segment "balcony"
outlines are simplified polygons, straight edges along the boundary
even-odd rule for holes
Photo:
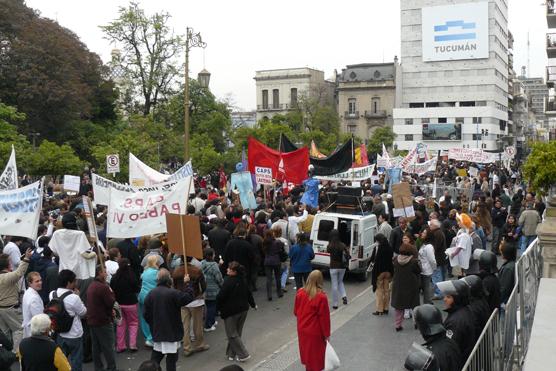
[[[263,112],[268,111],[281,111],[290,109],[288,104],[272,104],[270,105],[257,105],[257,111]]]
[[[547,55],[549,59],[554,58],[556,58],[556,33],[547,33]]]
[[[359,111],[352,111],[354,112],[345,111],[344,114],[344,118],[347,119],[357,119],[361,116],[359,116]]]
[[[556,82],[556,66],[547,66],[546,69],[546,78],[547,86],[550,88],[554,87],[554,86]]]
[[[545,113],[547,116],[556,117],[556,97],[547,97],[545,101]]]
[[[547,24],[549,29],[556,28],[556,14],[555,1],[553,0],[547,0],[546,3],[546,10]]]
[[[387,117],[387,114],[386,110],[380,110],[372,111],[374,110],[367,111],[366,109],[365,114],[365,118],[370,119],[379,118],[383,118]]]

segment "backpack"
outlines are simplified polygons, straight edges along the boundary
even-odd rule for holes
[[[54,290],[52,298],[47,304],[43,312],[50,317],[52,325],[52,329],[57,333],[62,333],[69,332],[72,326],[73,322],[73,317],[66,311],[64,303],[64,299],[72,293],[72,291],[68,291],[58,298],[56,290]]]

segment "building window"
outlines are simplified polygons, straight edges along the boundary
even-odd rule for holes
[[[442,117],[438,118],[438,123],[447,123],[447,118],[443,118]]]
[[[430,122],[430,118],[422,118],[421,120],[422,124],[429,124]]]
[[[348,114],[350,114],[351,115],[356,113],[356,99],[354,98],[349,98],[348,101]]]
[[[405,134],[405,141],[413,141],[413,134]]]
[[[356,131],[356,126],[354,125],[348,125],[347,128],[349,133],[355,133]]]
[[[374,98],[372,98],[371,106],[372,108],[372,112],[376,114],[379,111],[380,107],[380,98],[376,97]]]
[[[262,90],[262,108],[264,109],[268,109],[268,90]]]
[[[482,118],[480,117],[473,117],[473,124],[481,124],[482,122]]]
[[[422,108],[424,107],[424,103],[409,103],[409,108]]]
[[[473,134],[472,136],[472,140],[482,140],[482,134]]]
[[[297,108],[297,102],[298,104],[297,97],[297,88],[291,88],[290,95],[290,102],[291,108]]]
[[[463,124],[464,122],[464,118],[460,117],[459,117],[455,119],[455,122],[458,123]]]
[[[277,89],[273,89],[273,107],[274,109],[278,109],[280,108],[279,95],[279,90]]]
[[[439,107],[439,103],[437,102],[428,102],[430,103],[426,103],[426,106],[427,108],[430,107],[432,108]]]
[[[405,125],[413,125],[413,119],[409,118],[410,119],[406,118],[405,121]]]
[[[476,105],[476,102],[474,101],[463,101],[461,102],[460,103],[460,107],[472,107]]]

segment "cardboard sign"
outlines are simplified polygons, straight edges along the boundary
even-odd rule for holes
[[[257,184],[262,185],[272,185],[272,168],[266,167],[260,167],[256,166],[255,169],[255,175]]]
[[[68,175],[64,175],[64,179],[63,188],[66,191],[79,192],[80,186],[80,177],[78,176]]]
[[[394,205],[394,215],[405,216],[407,217],[409,221],[414,220],[413,197],[411,192],[409,183],[405,182],[400,182],[400,183],[392,185],[392,194]]]
[[[167,236],[169,251],[175,254],[194,257],[200,260],[203,259],[203,253],[200,226],[200,220],[198,216],[173,214],[166,214]]]

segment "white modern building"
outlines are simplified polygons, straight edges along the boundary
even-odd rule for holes
[[[509,140],[508,133],[508,17],[507,0],[401,0],[401,76],[398,80],[396,106],[394,110],[394,131],[396,135],[395,146],[401,150],[409,150],[418,142],[423,142],[432,150],[446,150],[453,147],[480,148],[487,150],[501,149]]]
[[[335,83],[330,81],[325,80],[323,71],[318,70],[306,67],[301,68],[293,68],[256,71],[256,75],[254,78],[256,82],[257,108],[257,122],[263,118],[270,118],[277,114],[285,114],[289,111],[297,108],[299,100],[302,96],[315,98],[319,100],[321,104],[328,104],[332,105],[334,101],[334,91]]]

